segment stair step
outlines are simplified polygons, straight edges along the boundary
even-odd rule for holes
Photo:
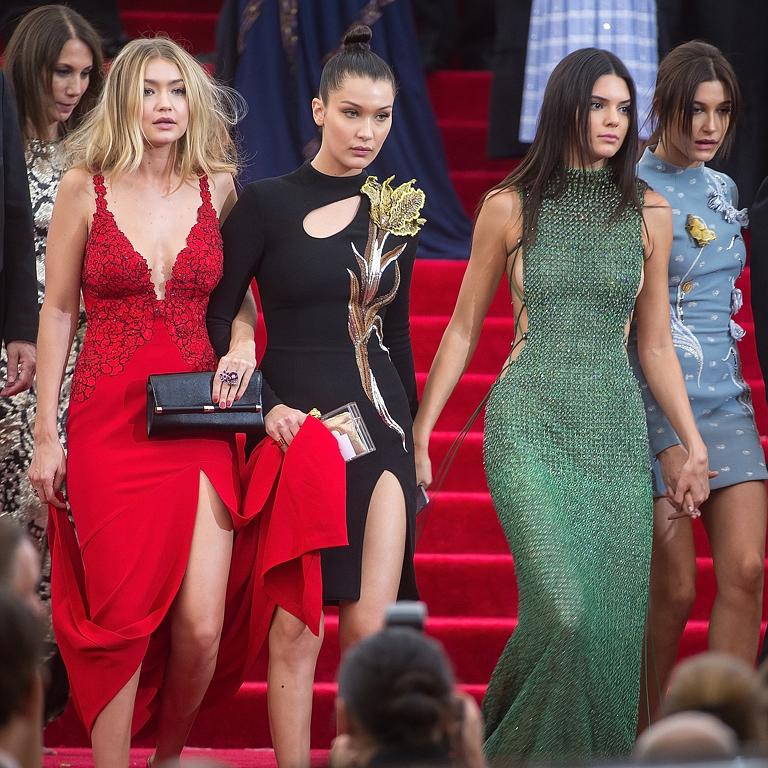
[[[430,505],[417,517],[417,551],[421,554],[437,554],[456,555],[468,553],[473,554],[486,554],[509,555],[508,545],[494,508],[490,494],[480,492],[442,491],[432,495]],[[710,557],[711,553],[705,529],[701,520],[694,520],[693,527],[695,550],[699,557]],[[471,531],[472,535],[467,537],[467,531]]]
[[[453,393],[437,422],[436,429],[440,431],[461,431],[473,413],[490,389],[496,377],[490,374],[481,374],[467,373],[462,376]],[[427,373],[418,373],[417,378],[417,385],[420,398],[427,378]],[[478,432],[482,430],[482,413],[474,420],[471,431]]]
[[[412,318],[423,316],[442,316],[449,319],[453,312],[467,265],[465,260],[440,260],[416,259],[412,281],[410,311]],[[488,311],[488,317],[498,316],[506,318],[512,317],[510,290],[506,278],[502,277],[497,291]]]
[[[125,10],[121,15],[126,33],[131,38],[151,36],[161,33],[166,34],[194,54],[209,53],[215,49],[215,26],[218,13],[182,12],[171,12],[148,10]]]
[[[504,170],[451,170],[450,175],[451,180],[467,215],[474,218],[476,208],[485,193],[505,178],[515,164],[511,159],[509,166]]]
[[[513,321],[511,315],[504,317],[486,317],[475,353],[468,369],[472,373],[489,373],[495,376],[500,370],[509,352],[513,338]],[[448,317],[411,317],[411,334],[415,367],[417,372],[428,372],[448,322]]]
[[[506,174],[515,163],[509,159],[492,159],[487,154],[487,144],[488,124],[487,120],[480,120],[460,118],[456,119],[438,119],[438,126],[441,132],[449,168],[454,171],[465,170],[489,171],[496,173]]]
[[[445,480],[442,490],[449,491],[476,492],[487,492],[487,486],[483,469],[482,444],[482,433],[473,431],[467,434],[454,458]],[[430,456],[435,477],[441,462],[458,435],[454,432],[434,432],[430,444]],[[762,436],[761,441],[764,452],[768,450],[768,437]]]
[[[416,554],[417,581],[422,599],[428,604],[431,616],[448,617],[517,617],[518,597],[513,561],[509,555],[484,555]],[[709,616],[716,589],[714,570],[711,558],[697,558],[697,599],[691,612],[691,619],[704,620]],[[768,589],[763,597],[764,613],[768,603]]]
[[[476,119],[488,119],[492,76],[489,71],[480,71],[448,70],[433,73],[427,76],[427,83],[432,107],[438,119],[463,119],[470,115]]]

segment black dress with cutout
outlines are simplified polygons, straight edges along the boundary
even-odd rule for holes
[[[281,403],[306,412],[315,407],[324,413],[352,401],[356,402],[377,449],[347,464],[347,521],[349,545],[322,551],[324,601],[329,604],[360,598],[362,548],[369,503],[377,482],[384,472],[390,471],[402,486],[407,514],[407,536],[399,594],[400,600],[417,598],[413,561],[416,484],[411,421],[418,405],[409,327],[409,293],[417,238],[419,199],[422,193],[405,185],[393,191],[364,174],[336,178],[319,172],[308,162],[291,174],[248,184],[223,226],[224,274],[209,301],[208,328],[217,356],[227,353],[231,324],[253,277],[257,282],[268,340],[260,368],[264,377],[264,412]],[[351,223],[330,237],[316,238],[306,233],[303,220],[311,211],[359,195],[360,205]],[[388,204],[400,200],[399,208]]]

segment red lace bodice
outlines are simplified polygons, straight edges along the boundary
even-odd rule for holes
[[[87,314],[86,335],[73,377],[71,398],[82,401],[90,395],[99,377],[119,375],[138,347],[151,341],[156,317],[162,317],[170,336],[178,347],[184,360],[195,370],[214,370],[216,359],[208,337],[205,320],[209,296],[221,277],[223,265],[222,243],[217,215],[212,203],[207,177],[202,175],[199,180],[201,200],[195,223],[188,234],[185,247],[178,253],[165,286],[165,296],[161,300],[157,297],[149,266],[121,230],[108,207],[103,175],[94,175],[93,180],[96,197],[96,210],[86,246],[82,274],[82,291]]]

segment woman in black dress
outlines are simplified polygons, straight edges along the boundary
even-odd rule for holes
[[[322,551],[324,601],[339,606],[339,634],[342,651],[381,627],[386,605],[396,599],[417,597],[413,565],[413,538],[416,490],[411,421],[418,402],[409,331],[409,290],[424,195],[409,182],[394,188],[363,171],[376,156],[390,131],[396,82],[389,66],[369,49],[370,28],[361,26],[346,34],[344,48],[325,65],[320,82],[320,96],[312,101],[313,118],[322,131],[321,147],[314,159],[288,175],[249,184],[222,228],[225,256],[224,276],[211,297],[208,314],[209,333],[218,355],[227,354],[231,322],[254,276],[260,293],[269,341],[263,359],[265,424],[268,435],[287,448],[311,409],[326,412],[356,401],[376,448],[347,465],[347,522],[349,546]],[[269,708],[276,756],[280,765],[308,765],[312,680],[320,643],[299,620],[278,607],[270,633]],[[220,400],[234,398],[236,386]]]

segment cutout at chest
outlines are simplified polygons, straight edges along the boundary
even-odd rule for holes
[[[305,233],[311,237],[319,239],[325,239],[340,233],[352,224],[360,208],[362,198],[360,194],[355,196],[331,203],[311,211],[305,216],[302,225]]]

